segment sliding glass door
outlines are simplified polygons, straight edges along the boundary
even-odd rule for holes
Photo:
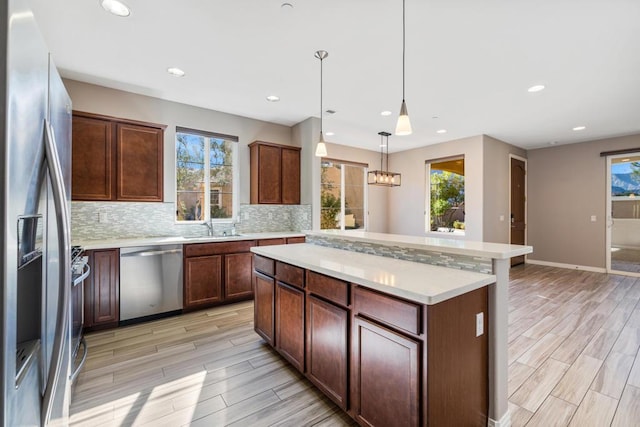
[[[607,223],[607,270],[614,273],[640,276],[640,153],[607,156],[607,198],[608,202]]]

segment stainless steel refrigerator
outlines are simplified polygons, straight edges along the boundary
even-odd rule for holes
[[[70,258],[70,180],[71,102],[47,50],[27,1],[23,0],[0,1],[0,51],[0,106],[0,179],[1,267],[2,292],[0,299],[1,378],[2,382],[1,396],[2,426],[38,425],[67,425],[70,399],[70,357],[69,296],[71,287]]]

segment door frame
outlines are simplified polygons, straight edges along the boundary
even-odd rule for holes
[[[512,178],[512,172],[511,163],[512,159],[520,160],[524,163],[525,171],[524,205],[524,217],[525,225],[524,244],[527,245],[528,239],[528,160],[521,156],[509,152],[508,160],[509,178],[508,196],[509,200],[508,207],[509,211],[507,218],[509,240],[509,244],[511,244],[511,222],[512,202],[511,198]],[[525,264],[527,263],[527,255],[524,254]]]
[[[612,211],[611,177],[611,173],[612,159],[628,157],[636,155],[640,155],[640,151],[633,153],[634,152],[606,156],[606,199],[605,222],[605,242],[606,248],[605,263],[606,272],[610,274],[614,274],[635,277],[640,277],[640,273],[617,270],[613,270],[611,266],[611,245],[613,224]]]

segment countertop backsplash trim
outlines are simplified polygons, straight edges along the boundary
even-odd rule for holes
[[[323,237],[307,234],[305,242],[317,245],[361,253],[381,256],[403,260],[452,268],[488,274],[492,274],[492,260],[488,258],[477,257],[465,255],[453,254],[409,248],[348,240],[335,237]]]
[[[133,202],[71,202],[71,225],[73,238],[77,240],[96,240],[128,238],[170,236],[203,237],[207,235],[207,228],[202,224],[183,224],[175,222],[175,203]],[[236,232],[241,233],[299,231],[311,229],[311,205],[240,205],[240,221],[236,226]],[[214,234],[220,234],[231,231],[232,223],[214,223]],[[107,220],[100,223],[101,216]]]

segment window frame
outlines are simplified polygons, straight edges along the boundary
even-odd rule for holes
[[[178,220],[174,213],[174,223],[180,225],[213,223],[224,224],[238,222],[237,218],[239,214],[239,184],[240,174],[238,165],[239,151],[238,146],[239,142],[239,138],[235,136],[177,126],[175,131],[173,160],[174,158],[174,205],[177,211],[179,190],[177,184],[178,159],[177,158],[177,139],[179,133],[195,135],[205,138],[204,169],[204,181],[205,187],[203,191],[205,195],[203,208],[204,216],[203,220]],[[211,218],[211,191],[217,187],[211,187],[210,176],[210,150],[211,146],[210,139],[222,139],[226,142],[232,143],[231,155],[232,181],[232,196],[231,213],[230,218]],[[222,202],[223,192],[218,192],[219,206]]]
[[[424,226],[425,234],[437,237],[442,237],[446,236],[450,238],[464,238],[466,234],[466,229],[451,231],[447,232],[443,231],[431,231],[431,164],[437,163],[441,163],[449,161],[462,160],[466,163],[465,155],[463,154],[427,160],[425,162],[425,209],[424,213],[425,219]],[[467,188],[466,173],[462,176],[465,178],[464,185],[465,203],[466,201],[466,186]],[[466,221],[466,214],[465,216],[465,223]]]
[[[367,176],[369,165],[365,163],[361,163],[331,158],[322,158],[320,166],[320,196],[321,198],[323,185],[322,178],[322,164],[326,162],[333,164],[341,164],[340,173],[340,202],[341,200],[340,213],[339,228],[327,229],[323,229],[325,230],[356,231],[368,231],[368,218],[369,214],[368,209],[368,191]],[[362,168],[363,174],[363,227],[355,229],[345,229],[345,207],[346,203],[345,190],[345,170],[344,166],[358,167]],[[319,204],[320,212],[320,217],[322,214],[322,201],[321,199]],[[318,227],[322,230],[321,225],[320,223]]]

